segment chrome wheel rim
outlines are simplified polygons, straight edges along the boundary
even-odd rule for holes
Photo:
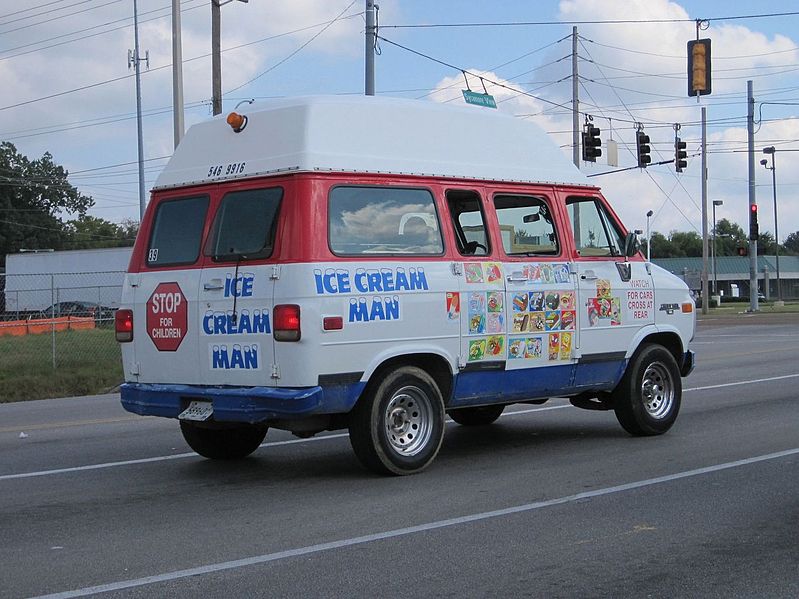
[[[426,447],[432,435],[433,407],[430,398],[420,388],[413,386],[405,386],[395,392],[387,404],[384,414],[384,430],[391,448],[398,454],[404,456],[414,456]]]
[[[675,395],[674,385],[671,374],[666,366],[660,362],[654,362],[649,365],[644,373],[641,385],[641,396],[644,407],[648,415],[656,419],[661,419],[667,416],[670,412],[674,403]]]

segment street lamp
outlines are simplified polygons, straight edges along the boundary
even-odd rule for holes
[[[221,27],[220,7],[233,1],[234,0],[211,0],[212,33],[212,111],[213,115],[221,114],[222,110],[221,69],[220,31]],[[246,3],[250,0],[239,0],[241,2]]]
[[[717,277],[716,256],[717,252],[716,245],[717,226],[716,221],[716,207],[723,205],[723,200],[713,200],[712,203],[713,225],[712,252],[713,285],[713,295],[717,295],[718,291]]]
[[[779,255],[778,217],[777,210],[777,205],[775,160],[776,156],[776,148],[773,146],[762,149],[763,153],[771,156],[771,165],[769,168],[767,159],[763,159],[759,162],[768,170],[771,170],[772,174],[773,197],[774,209],[775,239],[775,252],[776,266],[777,288],[777,300],[782,302]]]
[[[646,214],[647,220],[647,262],[651,262],[651,246],[650,225],[650,219],[653,215],[653,211],[649,210]]]

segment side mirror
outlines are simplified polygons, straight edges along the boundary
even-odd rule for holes
[[[637,235],[633,232],[629,232],[625,237],[624,248],[624,256],[628,258],[633,256],[637,254],[640,250],[640,246]]]

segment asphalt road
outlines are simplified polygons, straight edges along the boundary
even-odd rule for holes
[[[240,463],[213,463],[189,453],[174,421],[136,417],[121,410],[116,395],[0,405],[0,597],[55,596],[152,597],[595,597],[799,597],[799,319],[795,315],[702,320],[693,347],[698,352],[698,368],[684,383],[683,408],[674,428],[664,436],[640,439],[627,436],[610,413],[581,411],[558,399],[543,406],[513,406],[492,426],[471,430],[449,423],[442,450],[432,467],[421,475],[399,478],[374,477],[359,466],[343,432],[298,441],[282,431],[270,431],[264,447]]]

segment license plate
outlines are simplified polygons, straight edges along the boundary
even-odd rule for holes
[[[212,402],[203,401],[191,401],[190,405],[177,417],[181,420],[198,421],[206,421],[212,416],[213,412]]]

